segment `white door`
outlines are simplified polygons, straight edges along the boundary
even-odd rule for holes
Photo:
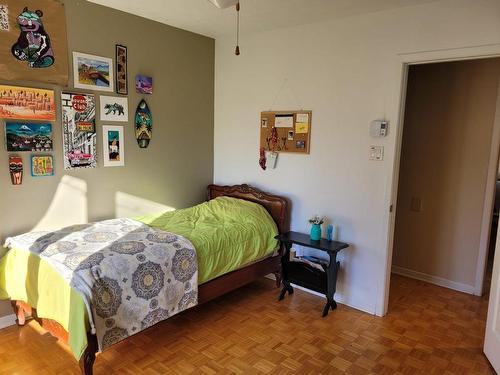
[[[486,355],[496,372],[500,374],[500,224],[497,233],[497,241],[496,245],[491,286],[491,291],[489,299],[489,304],[487,321],[485,338],[484,351]]]

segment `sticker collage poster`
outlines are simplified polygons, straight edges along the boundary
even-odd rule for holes
[[[62,108],[63,136],[63,152],[64,170],[70,170],[88,168],[95,168],[97,164],[96,129],[95,124],[95,116],[96,112],[95,105],[95,96],[91,94],[86,94],[64,93],[61,94]]]

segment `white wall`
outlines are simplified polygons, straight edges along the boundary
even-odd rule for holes
[[[500,43],[500,3],[496,0],[447,0],[407,8],[241,36],[242,56],[233,56],[234,37],[221,38],[216,41],[215,152],[214,178],[216,183],[251,183],[263,189],[289,197],[293,203],[292,230],[308,231],[307,217],[315,213],[329,215],[340,227],[340,239],[353,245],[341,255],[342,269],[339,282],[339,301],[366,311],[383,314],[389,223],[389,208],[396,147],[402,68],[401,62],[408,53],[459,48]],[[313,111],[311,156],[281,154],[275,170],[262,171],[258,165],[259,113],[271,109],[309,109]],[[389,137],[382,140],[369,138],[368,125],[371,120],[384,117],[391,121]],[[368,161],[368,147],[372,144],[385,145],[385,158],[383,162]],[[284,80],[288,81],[273,106],[274,100]]]

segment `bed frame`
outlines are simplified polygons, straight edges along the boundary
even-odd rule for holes
[[[277,287],[281,285],[281,256],[284,250],[280,248],[279,253],[235,271],[226,274],[199,286],[198,295],[198,304],[202,304],[265,276],[271,273],[275,275]],[[223,196],[228,196],[255,202],[265,207],[276,223],[280,234],[289,231],[289,203],[285,198],[263,192],[244,183],[243,185],[225,186],[209,185],[207,189],[207,196],[208,200]],[[16,322],[20,327],[25,324],[27,317],[34,319],[48,332],[66,344],[68,343],[68,333],[60,324],[53,320],[38,317],[36,309],[21,301],[11,301],[17,318]],[[98,349],[97,338],[94,334],[88,333],[88,345],[80,360],[80,367],[83,375],[92,375],[94,363]]]

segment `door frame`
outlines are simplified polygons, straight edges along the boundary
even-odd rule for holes
[[[398,193],[400,165],[402,150],[402,145],[408,74],[410,65],[444,62],[471,60],[500,57],[500,43],[459,48],[403,53],[397,54],[398,72],[398,79],[400,83],[399,96],[397,106],[399,110],[396,126],[395,147],[392,164],[392,174],[388,183],[390,187],[386,200],[386,207],[391,208],[387,223],[386,254],[386,263],[383,277],[385,284],[381,290],[382,294],[376,306],[376,314],[380,316],[387,314],[389,299],[389,295],[395,228],[396,206]],[[488,175],[486,196],[483,207],[483,213],[481,233],[480,248],[476,266],[476,275],[474,289],[474,293],[481,296],[489,242],[489,234],[494,198],[496,176],[498,165],[500,137],[500,121],[495,120],[492,144],[495,142],[494,137],[498,137],[496,147],[492,147],[488,170]],[[494,169],[494,182],[490,180]]]

